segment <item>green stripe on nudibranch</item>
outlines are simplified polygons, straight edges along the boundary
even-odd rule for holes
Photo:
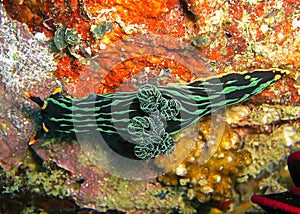
[[[61,93],[61,89],[56,90],[44,101],[30,93],[26,93],[26,96],[38,104],[41,108],[43,119],[43,123],[41,127],[37,132],[29,141],[29,145],[31,145],[46,132],[75,133],[86,133],[97,131],[103,134],[114,135],[120,136],[129,142],[135,144],[133,152],[137,158],[144,159],[150,159],[155,157],[160,154],[168,155],[173,152],[175,143],[172,137],[170,136],[189,126],[197,121],[202,117],[222,107],[236,104],[247,100],[251,97],[261,92],[267,87],[285,75],[290,71],[275,68],[255,70],[253,72],[235,73],[228,73],[205,79],[198,79],[191,83],[186,85],[175,85],[161,86],[145,85],[141,86],[137,92],[119,92],[112,94],[97,95],[93,94],[81,99],[77,99],[65,96]]]

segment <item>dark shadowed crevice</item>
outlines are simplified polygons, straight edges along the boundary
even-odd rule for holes
[[[192,22],[196,23],[197,19],[198,19],[196,15],[189,10],[188,7],[187,3],[183,0],[179,0],[180,6],[183,10],[183,12],[187,18],[191,20]]]

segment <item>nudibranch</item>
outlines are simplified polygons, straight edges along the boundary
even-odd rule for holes
[[[65,96],[61,93],[61,89],[57,89],[44,101],[30,92],[26,92],[26,96],[41,107],[43,122],[41,126],[29,141],[29,145],[33,145],[43,134],[50,132],[54,132],[67,134],[88,133],[96,131],[102,134],[120,136],[128,142],[135,144],[133,152],[137,158],[146,160],[154,158],[160,154],[167,155],[173,152],[175,141],[171,136],[174,134],[196,122],[202,117],[222,107],[236,104],[247,100],[251,97],[262,92],[267,87],[290,72],[289,71],[276,68],[261,70],[254,70],[253,72],[237,73],[229,73],[207,79],[199,79],[187,85],[179,85],[157,86],[147,84],[140,87],[138,91],[128,92],[119,92],[107,94],[92,94],[81,99]]]

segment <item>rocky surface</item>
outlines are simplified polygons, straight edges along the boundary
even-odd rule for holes
[[[36,211],[54,212],[50,208],[55,207],[61,211],[65,208],[74,212],[94,211],[135,213],[166,212],[178,211],[184,213],[195,213],[201,209],[210,212],[230,211],[243,212],[251,209],[250,198],[253,193],[272,193],[285,190],[290,187],[290,181],[284,168],[286,158],[290,152],[299,149],[299,104],[300,32],[299,3],[295,1],[279,0],[265,2],[252,0],[234,1],[187,0],[183,1],[138,1],[111,1],[107,3],[100,1],[46,1],[42,4],[36,1],[4,1],[0,5],[0,37],[1,45],[0,120],[1,212],[9,211],[7,204],[17,204],[17,211],[29,212]],[[178,158],[184,160],[175,167],[167,170],[167,174],[144,180],[130,180],[108,174],[98,162],[94,147],[81,147],[77,140],[62,136],[48,136],[28,150],[27,142],[40,123],[39,108],[25,98],[24,93],[30,91],[46,99],[56,87],[62,87],[66,94],[76,97],[83,97],[93,92],[100,93],[137,90],[141,82],[159,85],[186,83],[198,78],[231,72],[235,73],[276,67],[291,70],[290,74],[247,102],[229,108],[225,115],[218,116],[218,124],[224,124],[223,128],[211,122],[209,117],[203,118],[201,122],[174,136],[177,141],[175,151],[171,158],[156,160],[156,167],[167,168],[171,161]],[[219,136],[219,141],[210,141],[210,136]],[[12,21],[8,16],[18,21]],[[105,163],[110,163],[108,158]],[[25,200],[30,195],[30,200]]]

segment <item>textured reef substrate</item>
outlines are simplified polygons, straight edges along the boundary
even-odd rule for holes
[[[299,149],[300,129],[299,125],[300,105],[299,77],[300,61],[300,34],[299,1],[277,0],[265,2],[252,0],[234,1],[187,0],[183,1],[112,1],[108,3],[101,1],[12,1],[2,0],[0,6],[0,37],[1,45],[0,116],[1,212],[11,211],[7,204],[16,202],[18,212],[54,212],[50,208],[54,207],[61,211],[67,206],[67,211],[80,212],[85,208],[100,212],[162,212],[196,213],[200,210],[210,212],[229,212],[262,211],[249,201],[252,194],[269,194],[286,191],[293,186],[285,165],[288,154]],[[290,74],[247,102],[227,109],[226,114],[216,118],[225,123],[224,127],[212,126],[213,116],[204,118],[197,124],[174,136],[177,141],[173,159],[186,157],[184,161],[166,174],[148,180],[134,181],[112,176],[92,161],[93,148],[86,148],[83,152],[76,140],[54,136],[41,140],[29,150],[26,143],[40,122],[38,108],[26,99],[24,93],[30,91],[45,99],[57,87],[62,87],[65,93],[74,97],[83,97],[91,93],[102,93],[137,90],[143,82],[164,86],[170,83],[187,83],[195,79],[230,72],[244,72],[272,67],[290,70]],[[160,35],[155,40],[156,44],[151,44],[152,37],[142,43],[132,43],[143,35]],[[171,159],[161,159],[155,163],[160,168],[167,168]],[[209,140],[212,134],[220,133],[219,143],[215,144]],[[186,47],[197,50],[197,54],[186,54]]]

